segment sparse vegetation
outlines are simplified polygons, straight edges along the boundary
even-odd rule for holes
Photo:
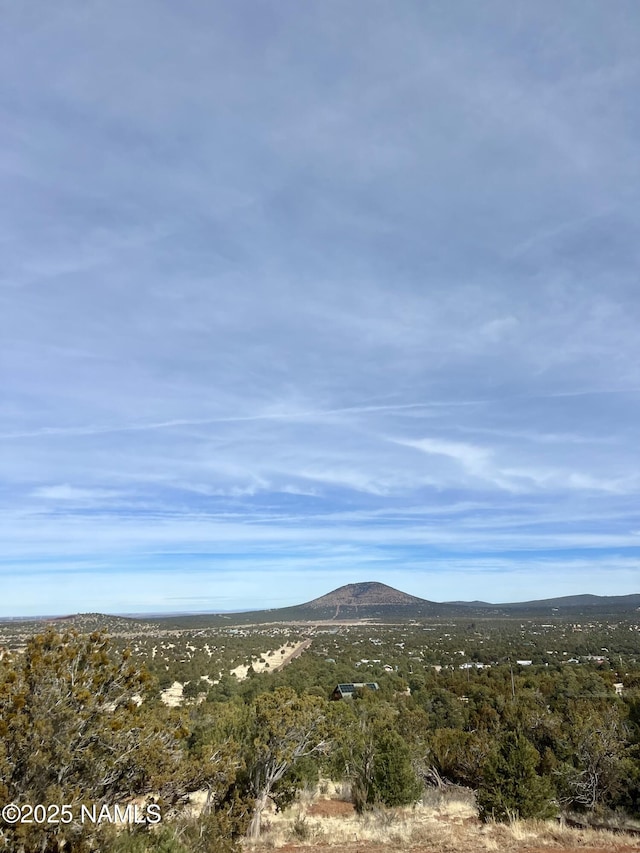
[[[331,844],[342,824],[345,840],[377,840],[396,847],[447,850],[462,842],[480,849],[515,850],[534,839],[538,846],[563,846],[567,831],[556,823],[534,823],[557,813],[592,826],[640,827],[640,630],[635,617],[595,618],[586,623],[546,618],[421,620],[401,624],[343,623],[184,626],[113,620],[114,636],[69,630],[38,633],[31,622],[0,625],[4,650],[0,664],[0,782],[4,801],[130,802],[132,795],[162,804],[163,825],[127,831],[112,828],[0,827],[6,849],[54,853],[64,837],[68,850],[132,851],[165,850],[169,853],[231,849],[250,828],[255,844]],[[380,690],[358,692],[351,701],[328,701],[336,683],[376,680]],[[102,627],[98,616],[82,617],[86,628]],[[303,795],[319,784],[329,797]],[[572,829],[573,838],[592,838],[587,829]],[[172,692],[175,709],[159,700]],[[188,803],[201,790],[198,807]],[[604,835],[597,843],[616,844]]]

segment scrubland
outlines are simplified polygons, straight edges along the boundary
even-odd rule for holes
[[[0,840],[8,851],[59,853],[231,853],[242,848],[255,851],[321,849],[368,853],[396,850],[442,853],[452,851],[639,850],[640,792],[640,631],[636,613],[629,617],[578,622],[559,619],[437,620],[396,624],[342,623],[170,626],[109,619],[110,639],[104,635],[98,615],[56,623],[40,634],[36,624],[0,625],[0,792],[6,802],[50,802],[53,794],[67,803],[157,801],[163,809],[163,826],[107,833],[98,827],[0,827]],[[337,683],[372,683],[376,689],[357,689],[351,700],[329,701]],[[205,790],[209,808],[198,811]]]
[[[304,791],[296,805],[278,813],[272,808],[264,822],[260,840],[248,847],[255,852],[278,850],[288,853],[312,849],[341,850],[351,853],[378,853],[382,851],[414,851],[418,853],[486,853],[512,853],[559,850],[588,852],[640,850],[640,835],[599,829],[572,827],[561,821],[521,820],[515,819],[507,823],[480,822],[473,790],[453,786],[444,790],[431,789],[426,791],[421,801],[411,807],[377,808],[362,815],[356,813],[350,800],[348,786],[325,783],[319,789]]]

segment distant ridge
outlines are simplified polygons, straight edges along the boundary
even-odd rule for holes
[[[636,607],[640,607],[640,594],[633,594],[617,596],[601,596],[590,594],[581,594],[545,599],[501,605],[503,607],[519,608],[528,607],[556,607],[560,608],[585,607],[600,607],[608,605],[620,605]]]
[[[94,613],[57,617],[0,619],[0,622],[48,623],[55,622],[57,626],[73,627],[81,631],[104,630],[110,633],[122,633],[162,626],[191,627],[278,622],[355,621],[363,620],[401,622],[425,618],[526,618],[582,618],[619,617],[640,611],[640,594],[600,596],[590,594],[574,595],[537,600],[495,604],[482,601],[435,602],[408,594],[380,582],[370,581],[344,585],[326,594],[300,605],[260,611],[219,612],[162,615],[112,616]]]
[[[380,582],[369,581],[344,585],[326,594],[299,605],[275,609],[242,613],[178,617],[170,620],[178,625],[197,624],[242,624],[267,622],[371,621],[404,622],[423,619],[454,618],[524,618],[528,616],[535,618],[589,618],[619,616],[632,613],[640,608],[640,594],[617,596],[577,595],[533,601],[495,604],[482,601],[436,602],[411,595]]]

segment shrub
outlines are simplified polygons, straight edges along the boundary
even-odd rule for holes
[[[553,790],[549,779],[538,775],[536,769],[540,758],[535,748],[524,736],[509,732],[504,736],[488,759],[483,769],[483,778],[478,791],[477,799],[481,818],[485,820],[493,819],[502,822],[518,818],[549,818],[555,815],[557,810],[553,797]]]
[[[376,799],[388,806],[398,806],[411,804],[417,800],[421,793],[421,787],[412,769],[410,750],[403,738],[394,731],[385,731],[377,739],[374,763],[374,791]]]

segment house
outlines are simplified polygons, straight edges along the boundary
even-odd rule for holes
[[[333,691],[330,698],[335,701],[343,699],[352,699],[356,691],[360,689],[368,689],[376,691],[379,690],[379,685],[374,682],[369,683],[346,683],[338,684]]]

